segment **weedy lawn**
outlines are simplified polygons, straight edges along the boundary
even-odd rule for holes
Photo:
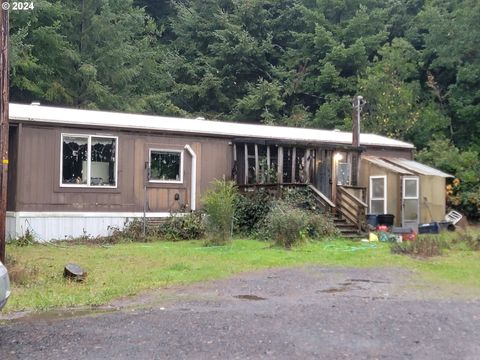
[[[358,267],[400,267],[410,269],[430,281],[452,283],[480,290],[480,252],[461,250],[448,250],[441,256],[428,259],[416,259],[405,256],[391,254],[389,245],[381,243],[363,243],[340,240],[313,242],[291,250],[271,247],[268,243],[253,240],[237,239],[228,245],[219,247],[205,247],[200,241],[136,243],[123,243],[109,246],[87,245],[34,245],[23,247],[8,245],[7,252],[12,262],[13,276],[12,295],[4,311],[37,310],[78,306],[91,306],[105,304],[117,297],[132,295],[144,290],[214,279],[225,278],[237,273],[269,268],[309,265]],[[63,279],[63,268],[69,261],[81,265],[88,273],[86,281],[79,283]]]

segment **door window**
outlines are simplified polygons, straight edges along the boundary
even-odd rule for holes
[[[417,226],[419,211],[419,182],[417,177],[413,177],[409,178],[403,178],[403,221],[405,226],[410,225],[414,228]]]
[[[371,176],[370,179],[369,196],[370,194],[370,207],[369,212],[373,214],[382,214],[386,213],[386,198],[387,198],[386,194],[387,189],[386,180],[386,176]]]

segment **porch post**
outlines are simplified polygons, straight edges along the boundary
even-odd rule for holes
[[[270,160],[270,147],[271,146],[267,145],[267,168],[269,171],[271,167]]]
[[[259,164],[258,147],[258,145],[256,144],[254,145],[255,155],[255,177],[257,185],[259,182],[260,184]]]
[[[332,201],[336,206],[337,190],[337,169],[338,161],[335,157],[335,154],[332,158],[332,172],[331,176],[332,180],[332,194],[331,199],[332,197]]]
[[[304,157],[304,168],[305,182],[308,183],[310,182],[310,149],[306,149]]]
[[[291,178],[291,182],[294,183],[296,182],[295,172],[296,162],[296,147],[293,147],[292,150],[292,169]]]
[[[283,181],[283,147],[279,146],[278,148],[277,155],[277,161],[278,165],[277,172],[277,182],[281,184]]]
[[[237,173],[238,173],[237,155],[237,148],[235,142],[233,145],[233,167],[235,170],[233,175],[233,179],[231,179],[237,183],[238,177]]]
[[[244,147],[244,164],[245,168],[244,177],[244,182],[246,186],[248,183],[248,146],[245,142]]]

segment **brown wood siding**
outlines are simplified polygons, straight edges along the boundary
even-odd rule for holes
[[[9,144],[8,157],[9,161],[8,168],[7,198],[7,211],[15,211],[16,207],[17,180],[17,162],[18,164],[17,155],[19,126],[10,126],[9,133]]]
[[[197,209],[202,194],[213,179],[225,177],[230,179],[232,148],[227,139],[221,139],[126,132],[119,132],[48,127],[24,125],[18,153],[13,154],[18,157],[18,167],[12,177],[18,176],[16,211],[92,211],[113,212],[117,211],[134,212],[143,212],[145,195],[144,190],[145,184],[147,191],[147,211],[164,212],[180,210],[184,206],[190,206],[191,167],[192,161],[190,154],[182,149],[188,143],[197,154]],[[61,133],[118,136],[118,157],[117,188],[66,188],[60,186],[60,152]],[[178,184],[174,183],[153,183],[145,180],[145,163],[148,162],[149,148],[183,150],[183,183]],[[175,200],[176,193],[180,199]]]
[[[362,155],[382,157],[390,157],[403,158],[411,160],[413,159],[413,150],[411,149],[403,149],[399,148],[395,149],[382,147],[375,147],[371,146],[373,147],[366,147],[365,151]]]
[[[215,179],[222,179],[231,180],[231,173],[233,164],[232,157],[233,146],[218,140],[213,140],[206,143],[202,144],[202,149],[201,172],[199,175],[197,172],[197,179],[200,180],[200,189],[203,194],[210,186],[211,182]]]

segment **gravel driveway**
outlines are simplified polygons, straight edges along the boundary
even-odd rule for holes
[[[468,294],[460,288],[434,286],[419,280],[409,271],[398,269],[358,269],[306,267],[291,269],[278,269],[240,275],[232,279],[204,283],[152,292],[132,298],[118,300],[100,311],[80,313],[52,313],[11,320],[3,320],[0,326],[0,359],[279,359],[480,359],[480,302],[478,294]]]

